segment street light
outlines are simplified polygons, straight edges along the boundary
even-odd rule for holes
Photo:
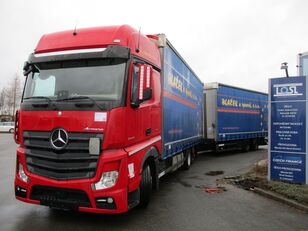
[[[288,68],[288,63],[287,62],[283,62],[281,65],[281,69],[283,70],[284,69],[286,73],[286,77],[288,78],[289,77]]]

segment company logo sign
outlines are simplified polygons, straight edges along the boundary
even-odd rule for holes
[[[287,83],[285,84],[275,84],[273,85],[274,91],[274,95],[275,97],[292,96],[301,96],[304,94],[301,92],[299,92],[299,87],[302,87],[303,85],[303,83]]]
[[[63,129],[62,128],[58,128],[52,131],[50,138],[50,143],[53,148],[57,150],[61,150],[65,148],[67,146],[68,142],[68,136],[67,132]]]

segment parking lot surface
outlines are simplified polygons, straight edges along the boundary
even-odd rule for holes
[[[187,171],[179,170],[161,178],[160,190],[153,194],[152,200],[147,209],[134,209],[125,214],[117,215],[105,215],[58,211],[42,206],[26,204],[16,200],[14,196],[15,153],[17,145],[13,141],[12,134],[0,134],[0,230],[42,231],[55,230],[75,231],[82,230],[189,230],[256,230],[285,231],[296,230],[301,231],[308,230],[308,215],[279,203],[230,185],[224,185],[227,190],[221,193],[210,194],[205,192],[204,187],[216,186],[216,179],[232,175],[237,175],[246,171],[257,161],[266,158],[267,152],[266,146],[257,151],[244,153],[234,152],[216,154],[210,153],[199,154],[191,168]],[[210,171],[223,171],[223,175],[213,176],[205,175]]]

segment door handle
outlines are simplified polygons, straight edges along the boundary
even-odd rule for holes
[[[151,134],[152,130],[153,129],[149,128],[147,129],[146,130],[146,136],[149,136]]]

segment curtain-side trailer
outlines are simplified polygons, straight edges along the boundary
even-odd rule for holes
[[[201,81],[171,44],[165,37],[165,35],[159,35],[160,41],[161,41],[160,48],[162,58],[163,72],[163,100],[162,104],[163,108],[162,115],[163,120],[162,123],[163,129],[162,133],[163,151],[163,160],[190,147],[195,146],[201,142],[203,138],[203,108],[204,104],[203,99],[203,84]]]
[[[266,93],[259,92],[218,83],[206,83],[204,90],[205,102],[204,133],[206,148],[213,149],[217,151],[229,149],[241,149],[245,151],[257,149],[259,145],[263,145],[267,143],[268,127],[268,97]]]

